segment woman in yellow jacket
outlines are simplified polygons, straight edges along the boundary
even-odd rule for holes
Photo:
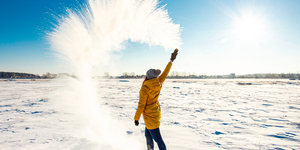
[[[147,144],[147,146],[148,150],[152,150],[154,149],[153,140],[154,139],[158,145],[159,149],[162,150],[166,150],[166,147],[164,142],[161,136],[159,129],[161,117],[161,110],[158,98],[159,97],[163,82],[164,82],[171,68],[173,60],[174,61],[175,60],[178,53],[178,49],[175,49],[171,56],[170,62],[169,62],[164,71],[160,76],[158,75],[162,72],[158,69],[149,69],[146,74],[146,77],[141,88],[139,97],[139,101],[137,109],[134,118],[136,127],[137,126],[139,125],[139,120],[142,113],[144,115],[143,116],[146,128],[145,129],[145,133]]]

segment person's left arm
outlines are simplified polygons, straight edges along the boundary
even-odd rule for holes
[[[144,111],[146,104],[147,99],[148,97],[147,90],[148,90],[146,86],[143,85],[140,91],[139,97],[139,101],[137,109],[134,117],[136,127],[139,123],[138,122],[143,111]]]

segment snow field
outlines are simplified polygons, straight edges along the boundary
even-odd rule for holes
[[[170,80],[165,82],[160,95],[160,101],[162,112],[161,132],[164,133],[163,128],[179,127],[182,130],[187,130],[196,134],[194,138],[197,141],[191,149],[275,149],[295,149],[299,148],[300,137],[299,136],[299,117],[300,105],[299,82],[286,80],[223,80]],[[107,85],[100,88],[106,93],[103,98],[108,100],[107,105],[115,108],[115,116],[120,118],[133,117],[138,101],[138,94],[142,80],[126,80],[130,82],[120,82],[117,80],[107,80]],[[165,139],[167,145],[172,146],[172,149],[180,149],[171,144],[181,141],[179,136],[172,136],[171,140]],[[253,85],[238,85],[238,82],[253,83]],[[169,132],[162,135],[168,136]]]
[[[216,80],[208,79],[204,80],[192,79],[167,79],[164,84],[159,98],[162,111],[161,132],[168,149],[174,150],[221,149],[300,149],[300,114],[300,85],[298,81],[280,80],[257,80],[253,79],[237,80],[226,80],[222,79]],[[87,124],[76,119],[76,115],[60,111],[52,105],[53,92],[65,85],[57,80],[38,80],[34,81],[28,80],[5,81],[1,80],[0,85],[0,149],[111,149],[110,145],[100,145],[80,134],[81,128]],[[120,80],[116,79],[99,80],[98,92],[101,98],[100,104],[110,109],[112,118],[127,128],[126,133],[128,137],[135,138],[146,150],[143,119],[141,118],[139,127],[134,126],[133,118],[138,102],[138,96],[142,81],[141,79]],[[252,83],[254,85],[238,85],[237,82]]]

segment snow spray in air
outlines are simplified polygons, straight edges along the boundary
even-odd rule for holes
[[[50,42],[51,48],[57,55],[61,59],[68,63],[74,68],[77,79],[70,79],[68,85],[69,93],[65,93],[63,98],[60,103],[64,100],[67,104],[75,113],[88,121],[85,128],[90,129],[88,135],[97,141],[110,145],[112,149],[139,149],[139,147],[134,147],[134,141],[129,141],[128,137],[117,131],[119,127],[114,127],[113,122],[109,114],[101,104],[101,100],[97,92],[97,83],[93,77],[96,68],[103,66],[108,65],[110,54],[114,51],[124,49],[123,43],[129,40],[133,42],[147,43],[151,46],[156,45],[162,46],[167,50],[173,49],[181,46],[180,31],[180,25],[174,24],[168,14],[167,10],[163,7],[158,7],[158,0],[88,0],[87,3],[75,10],[67,9],[65,15],[59,16],[58,22],[54,27],[52,31],[48,33],[47,39]]]

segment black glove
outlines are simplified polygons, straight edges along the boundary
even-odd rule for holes
[[[169,59],[173,62],[175,60],[178,53],[178,50],[177,47],[171,55],[171,59]]]
[[[134,122],[137,127],[139,125],[139,121],[138,120],[134,120],[136,121]]]

